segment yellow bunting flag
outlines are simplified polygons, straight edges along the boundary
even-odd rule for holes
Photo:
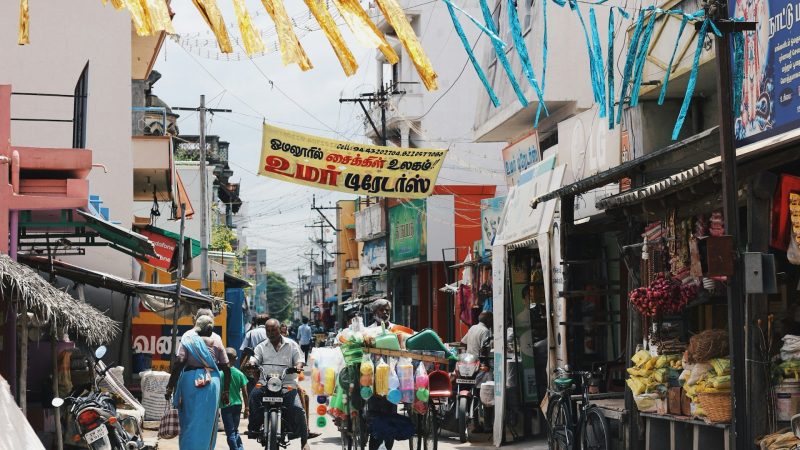
[[[110,0],[114,8],[118,10],[123,9],[125,6],[123,2],[123,0]],[[102,2],[104,6],[108,4],[108,0],[102,0]]]
[[[348,27],[360,43],[369,48],[378,48],[390,64],[394,64],[399,61],[399,57],[386,39],[384,34],[378,29],[361,6],[358,0],[333,0]]]
[[[153,34],[153,31],[149,15],[149,10],[146,1],[136,0],[124,0],[126,8],[127,8],[131,15],[132,20],[138,36],[148,36]]]
[[[438,89],[436,80],[437,76],[429,60],[403,10],[396,0],[377,0],[377,3],[388,23],[392,26],[409,55],[417,70],[421,79],[428,90],[431,91]]]
[[[264,43],[254,26],[250,15],[243,0],[233,0],[233,3],[237,20],[245,50],[245,51],[249,57],[256,53],[264,52],[265,48]]]
[[[221,52],[226,53],[232,53],[233,51],[229,37],[225,25],[224,19],[221,14],[215,0],[193,0],[193,2],[203,18],[211,29],[215,35]]]
[[[340,32],[324,1],[316,0],[305,0],[309,9],[316,19],[329,41],[346,75],[350,76],[356,73],[358,66],[353,55],[349,49]]]
[[[24,45],[29,44],[29,17],[28,0],[20,0],[19,32],[18,39],[18,45]]]
[[[149,15],[152,31],[165,31],[171,34],[175,34],[175,32],[170,15],[169,8],[165,0],[141,0],[143,3],[146,2],[149,9]]]
[[[444,162],[447,150],[431,149],[387,147],[328,139],[271,126],[264,123],[263,128],[262,148],[258,171],[260,175],[288,182],[330,190],[340,191],[358,195],[366,195],[396,198],[425,198],[432,194],[438,174]]]
[[[282,0],[261,0],[264,6],[275,24],[284,66],[295,63],[304,71],[310,70],[313,66],[301,45],[293,29],[292,22],[286,10]]]

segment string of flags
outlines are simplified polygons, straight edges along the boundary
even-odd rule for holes
[[[397,0],[375,0],[386,21],[392,28],[408,54],[426,88],[431,91],[437,90],[437,75],[410,23]],[[150,36],[163,31],[175,35],[167,0],[101,0],[104,6],[110,3],[117,10],[128,10],[135,30],[138,36]],[[332,0],[350,30],[361,44],[371,48],[379,48],[390,64],[399,62],[399,57],[384,35],[372,21],[358,0]],[[296,64],[304,71],[314,68],[294,31],[294,23],[287,13],[283,0],[260,0],[275,24],[283,65]],[[324,33],[336,55],[345,74],[351,76],[356,73],[358,66],[352,53],[347,46],[337,26],[327,0],[303,0]],[[228,54],[233,53],[233,48],[226,24],[216,0],[191,0],[214,35],[221,52]],[[265,46],[260,34],[253,25],[252,17],[246,7],[243,0],[232,0],[242,43],[248,57],[265,52]],[[20,0],[20,10],[18,44],[25,45],[30,43],[30,22],[28,0]]]
[[[560,7],[568,6],[576,15],[581,27],[589,60],[589,75],[594,101],[598,105],[599,117],[608,119],[608,128],[612,129],[621,122],[625,104],[632,108],[638,105],[643,79],[645,64],[651,49],[655,24],[659,17],[670,15],[680,17],[681,23],[661,87],[658,104],[663,106],[670,76],[674,69],[676,53],[687,23],[701,23],[689,78],[680,111],[673,128],[672,139],[677,140],[686,117],[696,83],[700,58],[707,33],[723,36],[712,20],[706,17],[704,9],[690,14],[678,9],[667,10],[651,6],[639,10],[626,54],[619,99],[615,95],[614,39],[615,27],[615,10],[624,19],[629,19],[630,15],[624,7],[610,6],[608,25],[608,40],[606,52],[603,52],[598,26],[595,7],[603,4],[608,0],[580,1],[589,4],[588,17],[588,27],[577,0],[551,0]],[[486,0],[479,0],[483,21],[478,20],[449,0],[442,0],[446,4],[454,27],[475,70],[493,105],[499,107],[500,101],[479,64],[456,12],[464,16],[490,38],[493,49],[521,105],[527,107],[528,101],[512,69],[505,52],[506,44],[499,38],[492,15]],[[542,1],[542,53],[540,85],[536,79],[518,17],[516,0],[508,0],[508,17],[510,34],[521,64],[523,75],[534,90],[538,104],[533,128],[538,128],[541,112],[548,114],[544,98],[548,51],[548,33],[547,0]],[[744,61],[744,36],[742,31],[733,34],[734,52],[734,112],[740,109]]]
[[[695,88],[700,58],[707,33],[723,36],[713,21],[706,17],[703,10],[688,14],[680,9],[667,10],[651,6],[639,9],[626,53],[619,98],[615,96],[615,77],[614,56],[615,10],[624,19],[631,18],[626,8],[610,5],[606,51],[602,48],[595,7],[608,1],[552,0],[559,8],[567,6],[576,15],[581,27],[589,61],[589,75],[594,101],[598,106],[601,118],[607,118],[609,130],[621,123],[624,106],[635,107],[639,101],[646,60],[651,50],[655,24],[659,17],[668,16],[680,17],[681,23],[661,87],[657,104],[664,103],[670,76],[674,69],[679,43],[688,23],[700,23],[689,78],[681,107],[673,129],[672,139],[677,140],[687,114]],[[351,76],[356,73],[358,66],[334,19],[340,16],[360,45],[380,50],[390,64],[399,62],[399,57],[382,32],[373,22],[358,0],[332,0],[336,13],[326,0],[303,0],[328,40],[345,74]],[[494,106],[499,107],[501,103],[473,51],[457,13],[464,16],[490,38],[491,45],[521,105],[527,109],[529,103],[506,54],[506,43],[500,38],[487,0],[478,0],[483,20],[478,20],[449,0],[442,0],[446,5],[453,25],[476,73]],[[541,71],[537,79],[520,24],[516,0],[507,0],[508,26],[524,77],[533,90],[538,102],[533,128],[538,128],[541,114],[549,115],[545,100],[548,51],[548,31],[547,0],[542,0]],[[385,20],[394,30],[427,89],[437,90],[437,75],[398,0],[375,0]],[[137,36],[148,36],[161,32],[175,35],[167,0],[101,0],[104,5],[110,3],[116,9],[129,11]],[[295,31],[295,23],[289,16],[282,0],[260,0],[275,25],[278,45],[284,65],[296,64],[304,71],[314,68]],[[242,45],[248,57],[265,53],[266,48],[261,34],[256,28],[243,0],[232,0],[241,39],[233,41]],[[221,53],[233,54],[231,39],[216,0],[191,0],[214,35]],[[733,34],[734,98],[734,111],[740,110],[744,65],[744,34],[740,31]],[[23,45],[30,43],[30,18],[28,0],[20,0],[18,44]],[[588,25],[578,3],[588,3]]]

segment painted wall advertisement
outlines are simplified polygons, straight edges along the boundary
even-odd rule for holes
[[[389,212],[390,232],[390,261],[392,267],[426,261],[427,255],[426,204],[425,200],[411,200],[390,208]]]
[[[506,180],[509,187],[516,185],[520,174],[529,167],[537,163],[542,159],[538,136],[538,131],[533,133],[516,142],[509,145],[502,150],[502,154],[504,165]]]
[[[367,195],[397,198],[426,198],[432,193],[440,169],[444,163],[447,150],[435,149],[386,147],[333,140],[270,126],[264,123],[261,156],[258,171],[259,175],[298,184],[359,195]]]
[[[502,214],[506,199],[505,195],[481,200],[481,229],[483,249],[491,249],[495,237],[502,220]]]
[[[786,0],[736,0],[734,17],[743,17],[745,21],[757,22],[756,31],[744,32],[744,68],[741,105],[735,116],[734,126],[737,146],[741,146],[784,133],[800,126],[800,5]]]

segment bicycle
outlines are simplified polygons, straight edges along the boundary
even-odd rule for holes
[[[559,368],[555,370],[559,376],[554,381],[556,390],[548,390],[549,400],[546,417],[548,424],[548,446],[550,450],[606,450],[610,448],[609,426],[607,420],[598,407],[590,402],[589,391],[589,379],[600,373],[588,371],[571,371]],[[577,421],[573,420],[573,404],[571,396],[576,387],[571,376],[577,376],[581,377],[582,397],[582,403],[578,411],[579,415]]]

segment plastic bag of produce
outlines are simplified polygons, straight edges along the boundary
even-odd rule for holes
[[[647,378],[639,377],[631,377],[625,382],[631,390],[634,395],[639,395],[644,393],[647,388]]]
[[[634,400],[638,410],[641,412],[657,412],[657,400],[660,398],[658,394],[652,393],[650,394],[643,394],[634,396]]]
[[[691,371],[691,375],[686,382],[687,385],[692,385],[697,384],[701,380],[705,378],[708,373],[711,369],[711,364],[707,363],[696,363]]]
[[[638,350],[631,359],[633,363],[634,363],[636,367],[640,367],[644,365],[650,358],[651,360],[651,355],[645,350]]]

